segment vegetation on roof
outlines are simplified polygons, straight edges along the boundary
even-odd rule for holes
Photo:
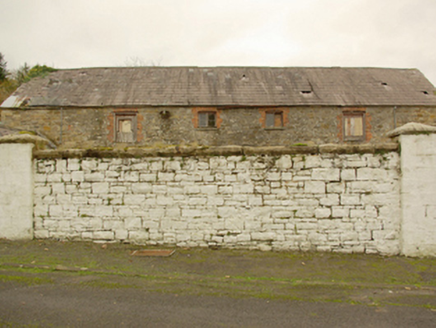
[[[7,68],[7,63],[3,54],[0,52],[0,104],[6,99],[22,84],[29,81],[34,78],[39,77],[44,77],[51,72],[57,71],[55,69],[46,65],[42,65],[36,64],[35,66],[31,67],[26,63],[18,69],[10,72]]]

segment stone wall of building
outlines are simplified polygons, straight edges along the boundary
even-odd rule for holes
[[[5,126],[37,132],[51,140],[60,147],[65,149],[76,148],[89,149],[103,147],[115,147],[122,148],[130,146],[152,147],[174,145],[195,145],[218,146],[230,145],[253,146],[287,146],[295,144],[310,144],[343,143],[342,107],[305,107],[275,108],[284,112],[284,128],[268,129],[263,128],[264,112],[269,108],[230,108],[210,109],[219,111],[219,128],[195,128],[197,108],[177,107],[131,108],[61,108],[2,109],[1,120]],[[436,123],[436,108],[392,107],[370,107],[357,109],[365,111],[365,127],[366,131],[365,142],[374,143],[387,142],[386,133],[396,127],[412,121],[430,124]],[[122,113],[124,110],[137,112],[137,136],[135,144],[120,144],[115,141],[114,113]]]
[[[55,238],[77,240],[120,241],[147,244],[211,247],[237,247],[266,250],[307,250],[391,254],[400,253],[400,207],[399,156],[396,151],[381,151],[377,153],[342,154],[328,151],[312,154],[253,155],[211,156],[116,158],[69,158],[75,156],[38,156],[34,161],[35,184],[34,195],[34,226],[36,238]]]

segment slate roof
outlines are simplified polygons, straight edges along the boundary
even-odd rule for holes
[[[309,68],[295,67],[134,67],[120,68],[88,68],[59,70],[41,78],[36,78],[23,85],[3,103],[2,107],[38,106],[89,107],[114,106],[130,107],[139,106],[302,106],[309,105],[332,106],[373,106],[377,105],[436,106],[435,87],[416,69],[315,67]]]

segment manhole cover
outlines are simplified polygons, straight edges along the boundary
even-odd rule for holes
[[[172,255],[175,251],[176,250],[166,250],[158,249],[154,249],[152,250],[136,250],[131,252],[131,255],[134,256],[147,256],[164,257],[168,257]]]

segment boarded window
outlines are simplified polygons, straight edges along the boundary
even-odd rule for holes
[[[268,128],[279,128],[283,127],[283,112],[267,112],[266,114],[266,118],[265,127]]]
[[[364,113],[344,113],[343,115],[344,127],[344,134],[345,140],[354,140],[358,141],[360,140],[364,140],[364,133],[365,129],[364,124]]]
[[[216,113],[214,112],[202,112],[198,113],[198,127],[203,128],[215,128],[216,126]]]
[[[116,120],[115,124],[116,134],[116,142],[133,143],[136,139],[136,128],[137,126],[136,113],[116,113],[115,120]]]

